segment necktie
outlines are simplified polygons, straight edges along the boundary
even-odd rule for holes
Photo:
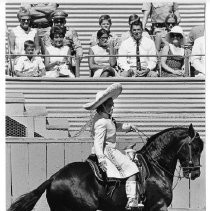
[[[136,61],[137,65],[136,63],[137,70],[141,71],[141,67],[140,58],[139,56],[136,57]],[[139,47],[140,43],[139,40],[136,40],[136,55],[139,55]]]

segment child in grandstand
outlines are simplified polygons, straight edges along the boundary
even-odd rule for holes
[[[14,69],[16,76],[21,77],[40,77],[44,75],[45,75],[45,68],[44,63],[43,63],[41,58],[32,56],[34,54],[35,50],[35,44],[33,41],[29,40],[28,40],[24,42],[24,46],[25,54],[29,54],[26,56],[21,56],[18,58],[16,60],[14,67]]]

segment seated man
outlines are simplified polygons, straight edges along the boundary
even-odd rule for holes
[[[134,14],[132,14],[131,16],[130,14],[128,21],[129,27],[131,26],[132,22],[137,21],[135,20],[140,20],[140,17],[138,15]],[[122,42],[130,37],[131,37],[131,31],[129,30],[125,32],[124,32],[121,37],[121,42]],[[150,36],[148,32],[144,31],[142,32],[142,36],[146,36],[146,37],[150,38]]]
[[[127,57],[119,57],[118,60],[118,65],[121,70],[120,71],[120,75],[124,77],[157,77],[158,75],[156,71],[153,70],[155,69],[157,62],[157,57],[153,56],[156,55],[156,50],[155,46],[154,41],[146,37],[142,36],[142,23],[139,19],[131,24],[130,29],[131,33],[131,37],[130,37],[124,41],[122,43],[119,49],[119,55],[127,55]],[[140,58],[139,56],[135,57],[129,55],[148,55],[148,57],[146,56]],[[150,57],[149,56],[149,55],[154,55]]]
[[[45,67],[40,57],[34,57],[29,55],[27,56],[20,56],[15,63],[14,68],[14,70],[16,74],[16,76],[21,77],[40,77],[44,75],[45,73]],[[29,54],[33,55],[35,51],[35,45],[33,41],[29,40],[28,40],[24,42],[24,44],[25,54]]]
[[[195,68],[195,77],[205,77],[205,56],[201,56],[201,54],[205,54],[205,37],[203,36],[198,38],[197,38],[194,43],[192,50],[192,54],[191,61],[192,66]],[[193,56],[194,55],[196,56]]]

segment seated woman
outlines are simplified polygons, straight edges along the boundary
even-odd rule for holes
[[[59,26],[55,26],[51,28],[50,33],[50,37],[54,43],[50,46],[46,47],[46,55],[61,55],[61,57],[55,57],[51,56],[49,57],[45,57],[45,59],[46,77],[54,77],[52,78],[61,77],[68,77],[75,78],[75,76],[72,71],[71,66],[71,60],[69,56],[71,55],[69,46],[64,46],[64,45],[63,41],[65,36],[66,30],[66,28],[63,28]]]
[[[91,76],[96,77],[100,77],[119,76],[113,67],[116,65],[116,58],[114,57],[89,57],[89,67],[91,71]],[[109,37],[109,33],[108,31],[104,29],[100,29],[97,33],[97,38],[99,41],[99,43],[98,44],[91,47],[90,47],[89,51],[89,55],[102,55],[106,56],[112,54],[110,55],[115,55],[116,53],[116,49],[114,49],[114,46],[113,41],[109,42],[108,41]]]
[[[184,45],[185,41],[185,39],[182,28],[180,26],[176,26],[171,29],[171,30],[166,36],[166,40],[169,44],[164,46],[162,51],[162,55],[171,55],[168,57],[161,57],[162,75],[162,77],[175,77],[184,76],[185,71],[184,68],[184,49],[182,46]],[[174,55],[178,55],[179,56],[174,56]]]
[[[99,19],[99,27],[100,25],[101,29],[103,29],[107,30],[109,32],[109,36],[108,41],[112,41],[114,45],[114,48],[117,49],[119,48],[119,44],[120,40],[117,36],[117,35],[111,32],[110,29],[112,24],[111,17],[108,15],[102,15]],[[97,31],[93,33],[90,40],[90,46],[93,46],[98,44],[97,33]]]
[[[165,44],[169,44],[168,43],[165,38],[168,32],[170,32],[173,27],[177,25],[178,25],[177,18],[177,17],[174,13],[170,14],[166,17],[165,22],[165,27],[166,27],[165,31],[160,32],[162,33],[157,33],[155,37],[155,43],[157,51],[159,51],[163,48]]]

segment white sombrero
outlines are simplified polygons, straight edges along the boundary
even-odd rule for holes
[[[106,89],[107,90],[97,92],[95,100],[91,102],[87,103],[84,105],[82,106],[87,110],[93,110],[95,109],[103,103],[108,99],[110,98],[115,99],[121,94],[122,90],[122,85],[119,83],[115,83],[111,85]]]

